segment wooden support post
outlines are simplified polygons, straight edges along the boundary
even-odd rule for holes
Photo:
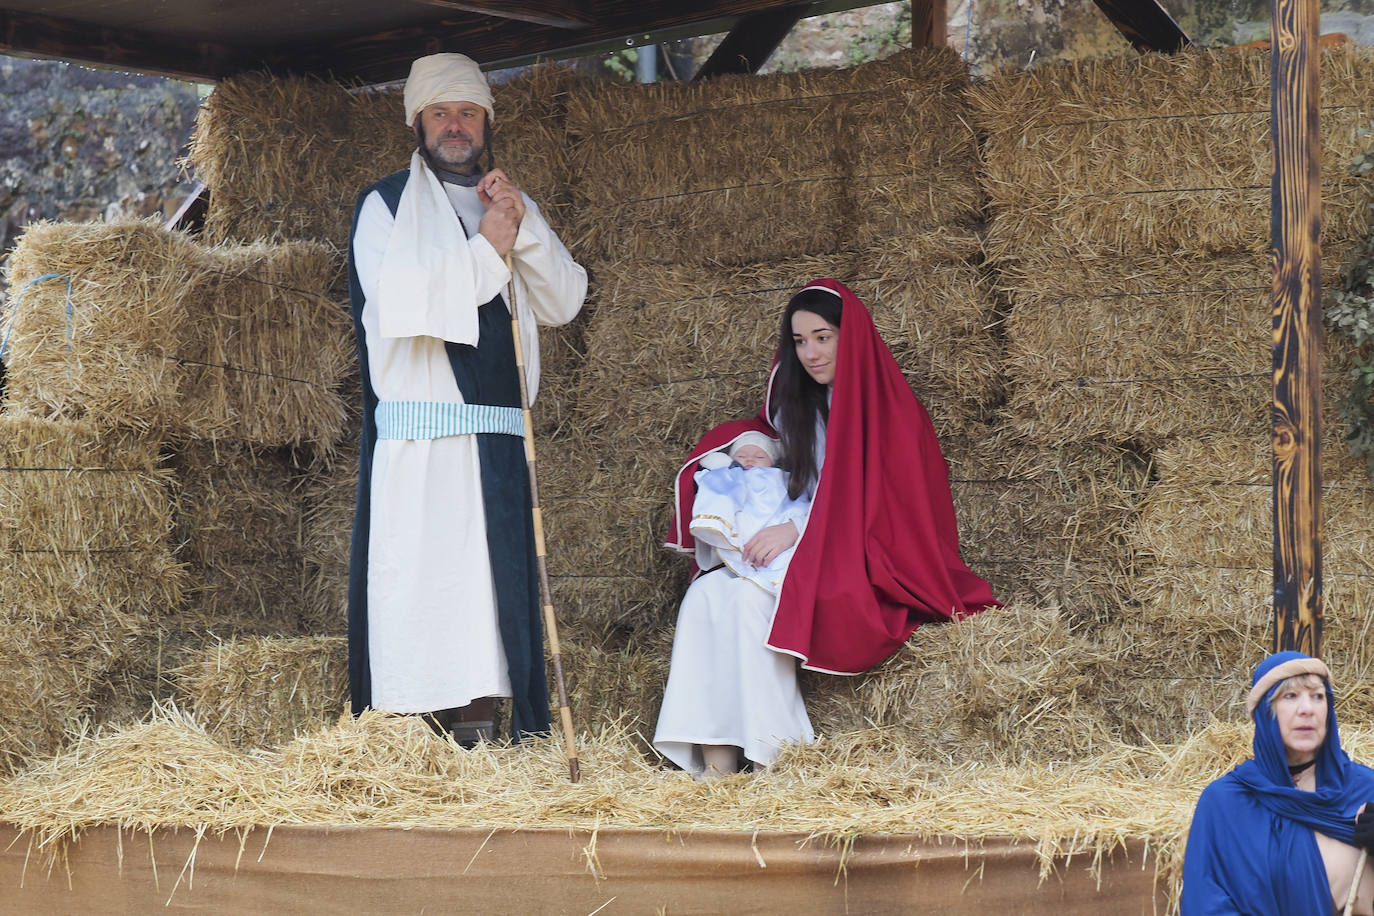
[[[1272,65],[1271,88],[1274,167],[1272,181],[1272,237],[1274,264],[1273,351],[1274,647],[1279,650],[1294,649],[1316,656],[1320,651],[1322,621],[1321,406],[1320,143],[1319,124],[1318,0],[1272,0]]]
[[[912,48],[937,48],[945,46],[948,40],[947,25],[948,13],[947,0],[911,0]]]

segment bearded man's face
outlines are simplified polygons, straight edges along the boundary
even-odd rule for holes
[[[485,148],[484,142],[486,119],[486,111],[479,104],[461,102],[438,102],[425,107],[417,120],[421,144],[433,161],[443,169],[462,174],[470,174],[477,169],[479,159]]]

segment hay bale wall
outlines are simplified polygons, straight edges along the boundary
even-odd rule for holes
[[[195,330],[180,361],[188,374],[175,433],[185,438],[247,442],[262,446],[309,446],[328,452],[343,434],[346,412],[340,393],[342,381],[356,370],[349,312],[326,294],[341,267],[325,246],[308,241],[279,244],[223,245],[202,251],[191,287],[184,294],[182,306]]]
[[[1272,568],[1273,530],[1271,446],[1265,437],[1217,437],[1207,440],[1179,440],[1156,454],[1159,481],[1152,487],[1129,538],[1148,568],[1131,583],[1141,622],[1154,633],[1155,653],[1143,653],[1154,676],[1187,662],[1187,673],[1203,688],[1225,680],[1266,652],[1272,640]],[[1374,622],[1374,580],[1368,563],[1374,535],[1374,493],[1364,464],[1345,453],[1337,435],[1324,442],[1323,652],[1339,685],[1340,711],[1346,715],[1368,716],[1373,700],[1374,651],[1368,637]],[[1206,700],[1169,693],[1160,706],[1171,700],[1227,718],[1245,718],[1240,697],[1224,692]]]
[[[220,643],[189,653],[181,665],[172,672],[181,706],[206,725],[207,731],[220,742],[241,747],[268,747],[284,744],[295,738],[298,732],[315,732],[336,719],[347,709],[346,645],[342,637],[311,637],[293,638],[252,637]]]
[[[1271,407],[1268,87],[1267,54],[1225,52],[1107,60],[1048,67],[985,81],[968,94],[978,127],[985,135],[983,185],[990,207],[986,249],[1008,303],[1004,425],[1030,441],[1063,448],[1096,439],[1135,451],[1150,471],[1113,536],[1118,546],[1118,607],[1093,619],[1084,634],[1116,661],[1102,668],[1096,691],[1116,735],[1130,741],[1174,740],[1218,717],[1240,718],[1239,697],[1229,684],[1267,651],[1272,632],[1272,531],[1268,431]],[[1330,281],[1369,228],[1370,183],[1345,168],[1368,143],[1357,133],[1374,111],[1368,80],[1374,56],[1349,46],[1323,55],[1323,180],[1325,275]],[[1340,521],[1363,513],[1338,483],[1328,495],[1327,652],[1343,666],[1339,677],[1351,687],[1342,711],[1363,709],[1367,662],[1349,641],[1365,632],[1360,567],[1338,564],[1333,557],[1359,549],[1365,534]],[[1331,404],[1347,381],[1352,355],[1335,341],[1326,347],[1326,400]],[[1248,442],[1245,473],[1221,455]],[[1343,445],[1331,440],[1328,454],[1343,455]]]
[[[14,623],[3,657],[54,678],[52,713],[39,717],[45,725],[14,741],[6,766],[38,751],[52,751],[83,716],[98,722],[142,715],[153,698],[167,695],[166,669],[209,640],[244,633],[290,634],[341,631],[343,616],[306,600],[307,569],[302,556],[302,481],[312,463],[329,460],[349,417],[339,386],[353,363],[350,319],[327,294],[340,265],[325,246],[311,242],[207,247],[183,234],[167,232],[150,222],[41,224],[24,236],[8,267],[17,291],[4,318],[8,396],[0,420],[16,429],[12,447],[38,454],[41,440],[53,458],[34,467],[16,459],[5,508],[13,521],[0,588]],[[125,448],[134,458],[100,463],[113,448]],[[63,634],[67,626],[87,628],[75,638]],[[160,484],[149,491],[142,474]]]
[[[11,331],[6,356],[9,402],[37,413],[82,418],[170,439],[230,439],[264,446],[305,445],[328,451],[341,434],[346,412],[337,390],[352,365],[351,323],[344,308],[327,297],[328,287],[341,267],[319,243],[205,247],[182,233],[169,232],[146,220],[108,223],[40,224],[25,232],[7,266],[10,286],[22,292],[9,303],[3,325]]]
[[[326,242],[337,252],[346,252],[353,207],[360,190],[387,174],[408,167],[415,136],[405,123],[400,90],[350,90],[338,84],[306,79],[274,79],[261,74],[247,74],[222,81],[205,103],[197,119],[188,156],[190,166],[211,191],[205,231],[212,241],[311,240]],[[492,88],[497,119],[492,139],[498,165],[535,198],[552,227],[565,229],[569,178],[564,126],[567,94],[580,82],[573,72],[557,68],[538,68],[526,76]]]
[[[1074,623],[1119,615],[1128,595],[1127,583],[1134,570],[1134,552],[1126,536],[1135,519],[1135,507],[1148,485],[1148,469],[1134,450],[1099,441],[1076,442],[1056,448],[1040,447],[1001,430],[975,438],[946,440],[945,449],[960,528],[961,556],[988,579],[1000,600],[1057,608]]]
[[[742,264],[833,252],[858,240],[863,245],[895,234],[974,221],[981,202],[974,171],[978,145],[961,114],[966,71],[957,55],[949,51],[909,52],[847,70],[795,72],[766,78],[724,77],[699,83],[661,83],[650,86],[606,85],[575,95],[568,109],[568,130],[579,139],[573,157],[578,217],[574,248],[593,261],[697,264]]]
[[[175,508],[179,554],[187,564],[195,585],[186,609],[187,631],[223,639],[242,634],[302,635],[318,631],[319,621],[304,619],[303,532],[303,500],[298,488],[301,481],[287,454],[231,445],[196,443],[180,449],[171,461],[177,477]]]
[[[985,136],[983,186],[994,214],[988,235],[988,253],[996,260],[1025,257],[1028,247],[1067,253],[1070,258],[1144,254],[1202,256],[1250,251],[1261,255],[1269,245],[1270,127],[1269,51],[1249,50],[1106,58],[1038,68],[985,81],[968,94],[978,129]],[[1366,179],[1351,175],[1346,167],[1368,144],[1358,133],[1370,121],[1374,56],[1350,44],[1322,54],[1323,219],[1327,242],[1363,237],[1369,226]]]
[[[1269,105],[1262,64],[1251,54],[1198,54],[1053,66],[969,84],[957,55],[916,52],[846,71],[721,80],[701,85],[596,86],[550,70],[498,89],[498,158],[534,196],[594,279],[588,308],[573,326],[544,334],[545,377],[536,411],[549,557],[579,724],[619,719],[644,741],[653,729],[686,564],[658,547],[668,521],[671,478],[689,445],[711,425],[758,409],[780,308],[795,287],[820,274],[845,278],[872,307],[880,330],[935,419],[949,462],[965,557],[1010,606],[948,627],[922,629],[890,662],[860,679],[806,677],[805,689],[821,732],[876,726],[932,760],[1087,756],[1118,740],[1169,740],[1235,710],[1231,682],[1264,651],[1267,554],[1262,498],[1246,478],[1202,484],[1169,471],[1176,463],[1220,466],[1189,441],[1263,436],[1268,412],[1267,140],[1256,129]],[[199,127],[193,163],[214,190],[210,232],[219,239],[317,239],[341,251],[356,190],[403,162],[410,146],[394,93],[348,93],[338,87],[246,77],[220,86]],[[209,486],[278,473],[296,489],[253,497],[231,513],[243,530],[270,527],[275,568],[305,570],[289,587],[306,611],[292,620],[228,610],[229,630],[273,637],[339,632],[356,454],[300,457],[298,466],[207,470]],[[1344,48],[1323,58],[1326,102],[1327,250],[1341,253],[1367,228],[1368,182],[1343,172],[1369,112],[1367,52]],[[1330,650],[1358,705],[1369,674],[1361,567],[1363,496],[1340,489],[1330,497],[1342,546],[1328,564]],[[184,531],[215,531],[209,502],[202,522],[183,514]],[[1198,552],[1211,558],[1201,571],[1177,558]],[[242,550],[204,542],[207,559]],[[326,434],[295,440],[326,453]],[[1333,353],[1333,386],[1350,357]],[[196,600],[232,600],[224,585]],[[927,697],[950,700],[932,717]]]
[[[1270,395],[1269,316],[1272,283],[1268,264],[1270,151],[1268,53],[1229,51],[1109,59],[1037,69],[986,81],[968,93],[973,116],[986,138],[981,179],[991,207],[986,246],[1012,304],[1008,328],[1008,421],[1027,434],[1048,442],[1095,436],[1156,447],[1171,437],[1267,429]],[[1329,279],[1369,229],[1370,179],[1350,174],[1347,166],[1368,145],[1360,130],[1374,117],[1374,54],[1348,47],[1323,54],[1322,171],[1324,268]],[[1344,368],[1340,357],[1328,360],[1333,378]]]
[[[86,421],[45,419],[9,410],[0,419],[0,635],[0,771],[58,749],[68,729],[93,712],[104,687],[146,664],[146,643],[161,617],[180,603],[187,584],[185,572],[171,555],[170,473],[159,466],[157,446],[129,435],[115,436]]]

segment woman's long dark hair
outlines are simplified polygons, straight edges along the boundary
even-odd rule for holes
[[[819,476],[816,459],[816,428],[818,419],[828,422],[828,388],[813,379],[798,358],[793,336],[792,317],[798,311],[812,312],[837,328],[841,325],[842,300],[838,294],[822,289],[808,289],[794,294],[783,313],[778,342],[778,362],[773,391],[775,420],[783,445],[783,458],[779,465],[788,475],[789,498],[796,499],[816,482]]]

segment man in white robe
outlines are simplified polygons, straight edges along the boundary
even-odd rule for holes
[[[475,62],[460,54],[436,54],[414,61],[405,89],[406,122],[416,130],[417,146],[408,169],[382,179],[362,192],[356,206],[349,254],[350,288],[364,389],[364,426],[349,588],[350,686],[354,713],[367,708],[428,715],[465,743],[490,734],[492,697],[512,698],[512,736],[549,730],[540,609],[517,373],[509,309],[513,289],[530,398],[538,388],[539,356],[536,324],[564,324],[579,313],[588,279],[531,202],[491,160],[490,129],[495,116],[489,87]]]

